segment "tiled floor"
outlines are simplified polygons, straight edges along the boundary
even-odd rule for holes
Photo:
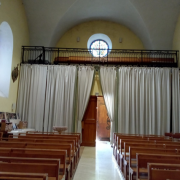
[[[80,161],[73,180],[123,180],[123,179],[120,172],[119,171],[117,165],[114,160],[112,156],[112,148],[111,148],[109,143],[107,142],[97,142],[96,148],[92,147],[84,147]]]

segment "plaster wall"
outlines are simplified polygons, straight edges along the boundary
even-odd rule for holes
[[[130,30],[126,27],[120,24],[108,21],[98,20],[94,21],[91,21],[80,24],[68,30],[59,40],[56,46],[56,47],[71,48],[87,48],[87,43],[89,38],[94,34],[100,33],[105,34],[111,39],[112,43],[112,49],[145,49],[143,44],[141,40]],[[91,94],[91,95],[95,95],[95,93],[99,93],[99,95],[102,95],[102,92],[99,79],[99,75],[96,73],[92,87]],[[122,38],[122,43],[119,43],[119,38]],[[77,37],[79,37],[81,41],[77,42],[77,41]]]
[[[1,5],[0,6],[0,24],[5,21],[9,24],[12,30],[13,36],[13,48],[12,65],[11,70],[12,70],[18,65],[16,64],[20,64],[21,58],[21,46],[24,45],[29,45],[29,32],[28,27],[27,20],[24,7],[22,1],[23,0],[0,0]],[[12,109],[12,104],[15,103],[16,105],[17,96],[18,84],[18,80],[17,80],[13,83],[12,79],[11,78],[10,83],[9,97],[7,98],[0,97],[0,112],[13,112]],[[0,84],[1,87],[4,84]]]
[[[108,21],[105,21],[99,20],[97,21],[91,21],[80,24],[68,30],[59,40],[56,46],[56,47],[73,48],[87,48],[87,43],[89,38],[94,34],[100,33],[105,34],[111,39],[112,43],[112,49],[145,49],[143,44],[139,38],[130,30],[126,27],[120,24]],[[91,95],[95,95],[95,93],[99,93],[99,95],[102,95],[102,92],[99,79],[99,75],[96,73],[92,87],[91,94]],[[80,41],[78,43],[77,41],[77,37],[80,37]],[[122,43],[119,43],[119,38],[122,38]]]
[[[87,42],[91,35],[98,33],[106,34],[111,40],[112,42],[112,49],[144,49],[144,46],[140,39],[130,30],[126,27],[117,23],[106,21],[98,20],[96,21],[91,21],[80,24],[70,29],[61,37],[56,46],[58,47],[73,48],[87,48]],[[77,37],[80,37],[80,42],[77,42]],[[119,43],[119,38],[122,38],[122,43]]]
[[[180,14],[177,21],[176,27],[174,32],[173,45],[172,49],[175,50],[179,50],[180,52]],[[179,64],[178,64],[180,68],[180,57],[179,59]]]

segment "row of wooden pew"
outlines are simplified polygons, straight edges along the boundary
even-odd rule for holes
[[[35,132],[28,132],[25,134],[20,134],[16,136],[11,135],[7,138],[1,138],[0,145],[0,179],[33,179],[39,180],[43,179],[54,180],[71,180],[73,177],[79,161],[80,155],[80,133],[68,133],[60,135],[60,134],[49,133]]]
[[[180,133],[173,133],[175,134],[171,133],[165,133],[165,136],[174,138],[178,138],[179,140],[180,136]]]
[[[133,180],[134,179],[163,180],[169,179],[173,179],[175,180],[180,179],[180,142],[178,139],[168,138],[164,136],[150,135],[138,135],[114,133],[113,154],[116,160],[119,167],[123,174],[125,179]]]

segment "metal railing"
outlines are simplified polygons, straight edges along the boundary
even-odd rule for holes
[[[32,46],[22,46],[22,63],[37,64],[90,64],[113,65],[141,65],[163,67],[177,67],[178,65],[179,51],[171,50],[143,50],[121,49],[107,49],[109,50],[102,49],[97,50],[103,52],[104,51],[107,55],[102,58],[100,53],[99,56],[95,57],[93,55],[94,49],[72,48],[58,48],[54,47]]]

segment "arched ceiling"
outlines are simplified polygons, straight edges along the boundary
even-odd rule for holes
[[[90,0],[30,0],[22,0],[24,5],[27,16],[29,26],[30,36],[30,44],[32,45],[55,46],[60,37],[68,30],[74,26],[81,23],[92,20],[105,20],[115,22],[124,25],[134,32],[142,41],[146,49],[172,49],[172,44],[174,32],[179,13],[180,13],[180,0]]]

